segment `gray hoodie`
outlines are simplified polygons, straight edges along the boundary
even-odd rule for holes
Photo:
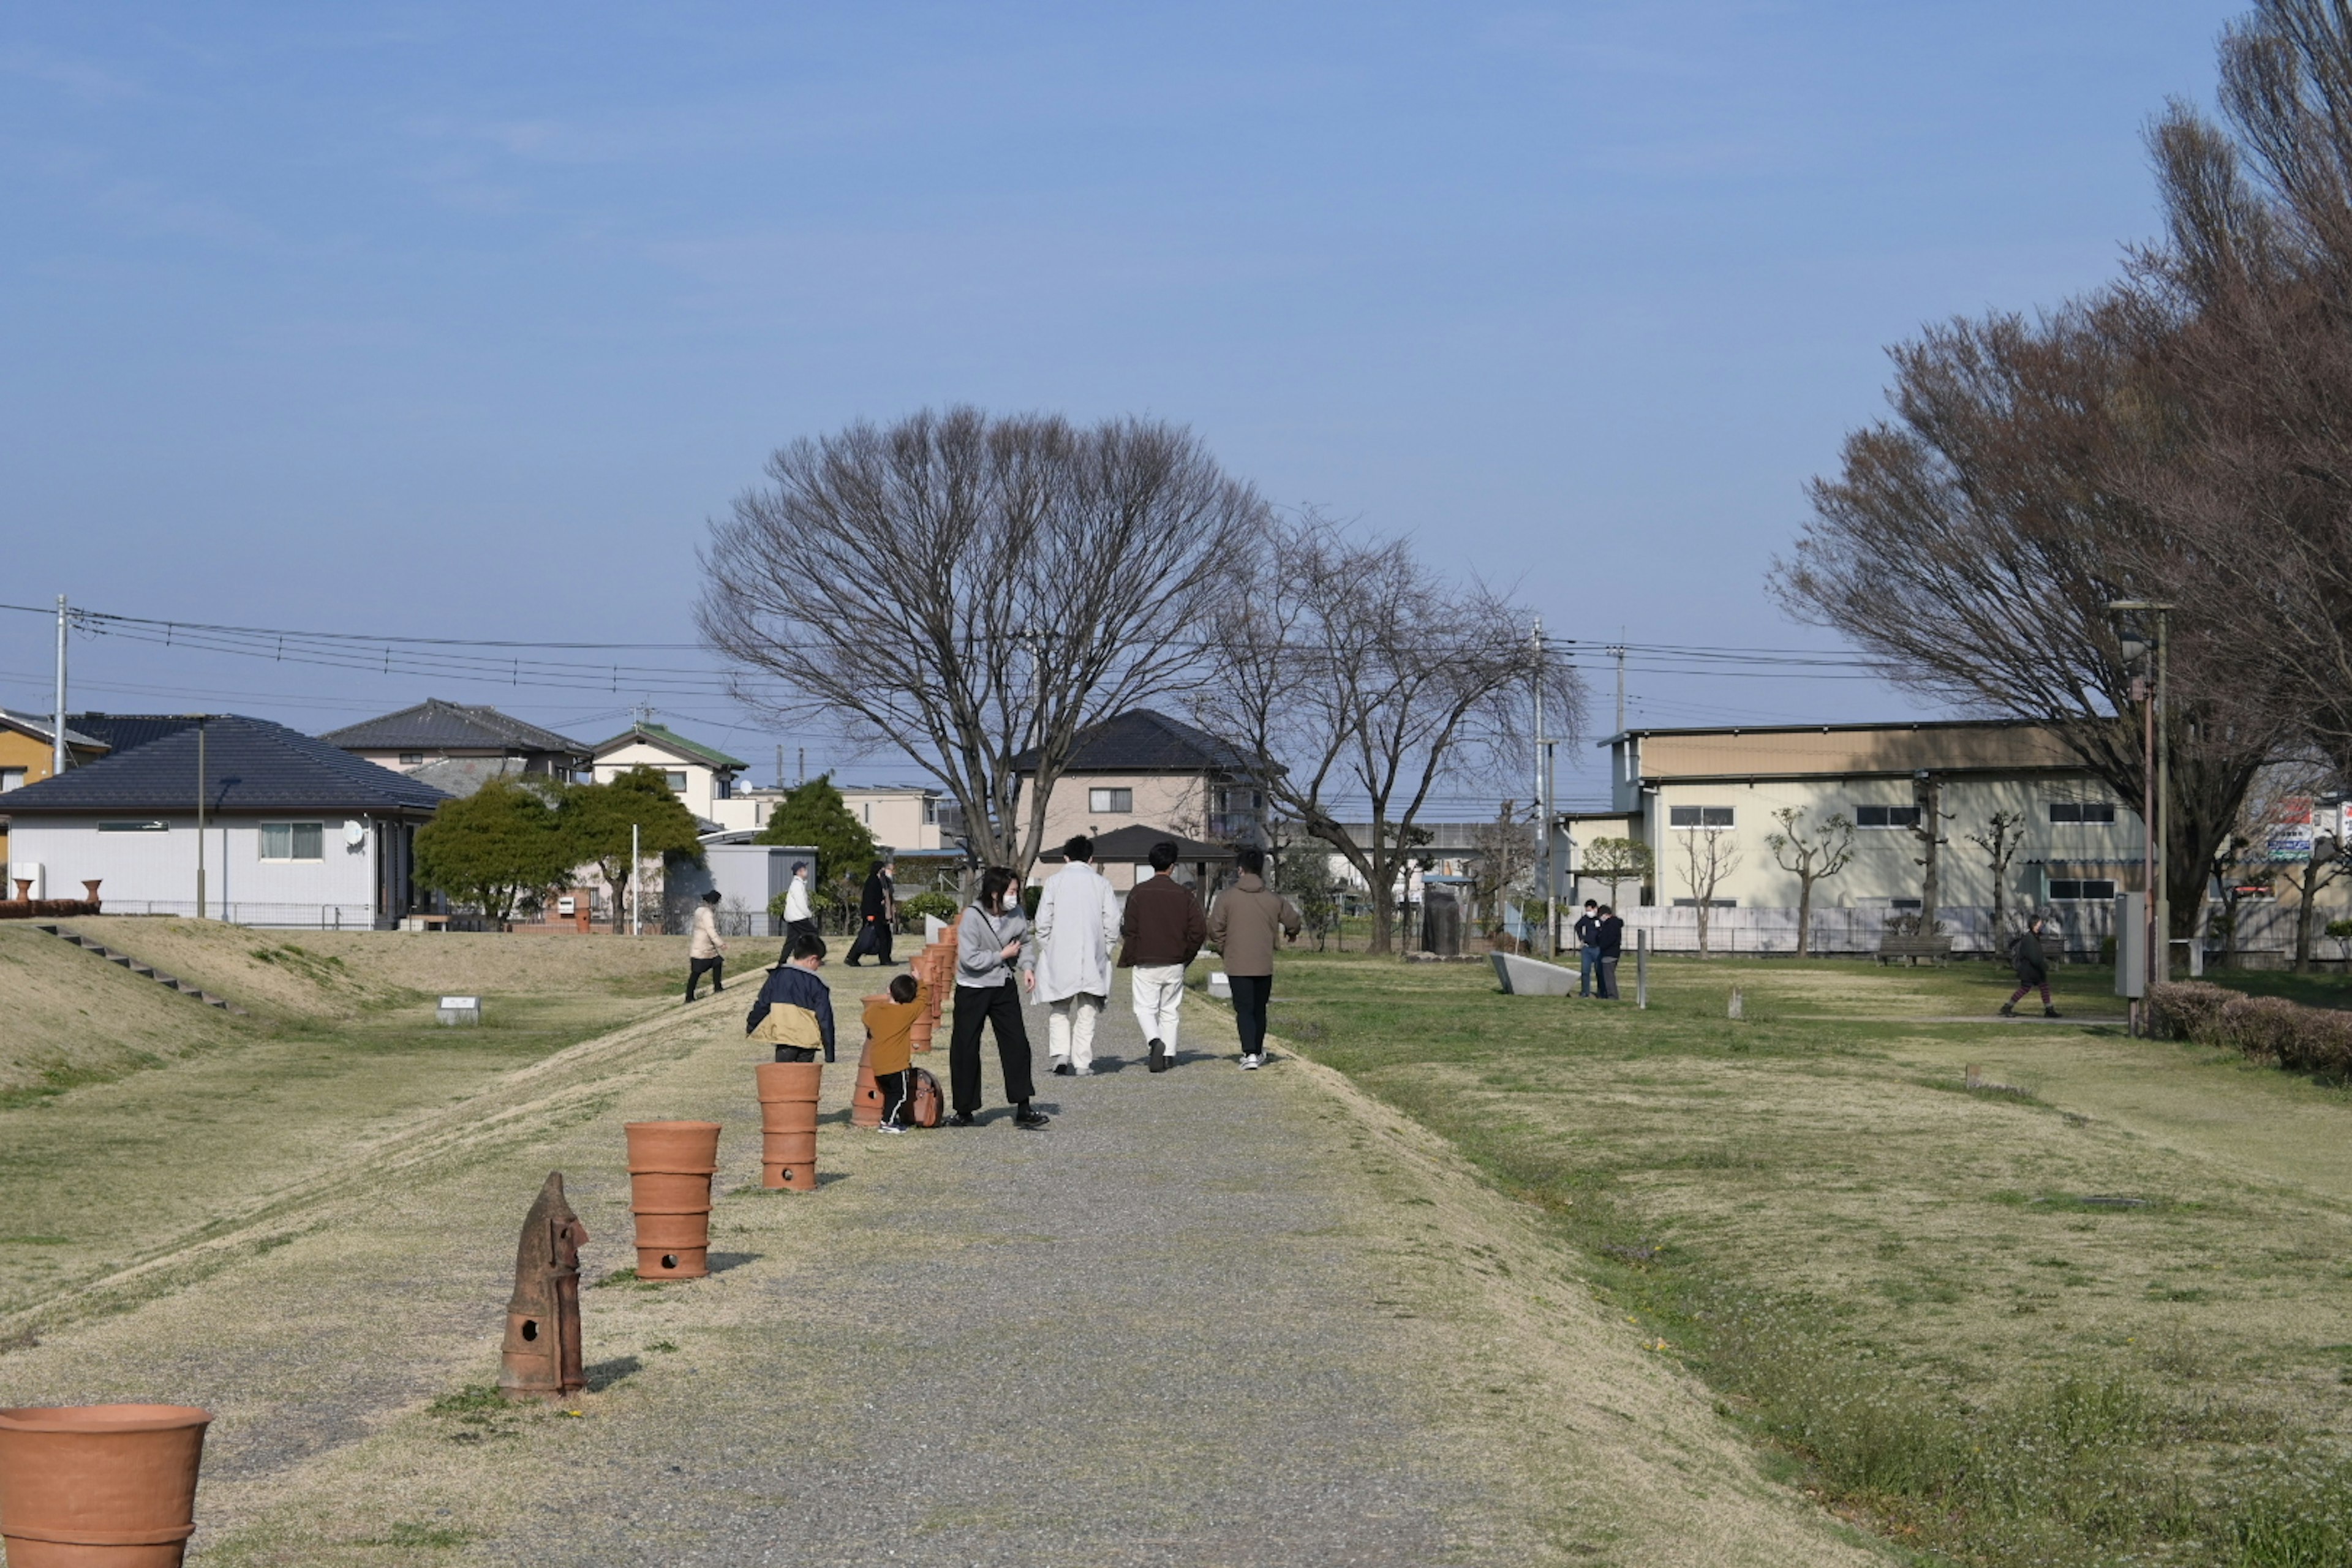
[[[1016,899],[1003,914],[985,914],[977,903],[968,906],[958,923],[958,959],[956,983],[960,987],[995,988],[1013,979],[1013,963],[1001,956],[1003,947],[1018,940],[1028,945],[1028,922]]]

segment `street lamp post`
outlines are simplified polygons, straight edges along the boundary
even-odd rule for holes
[[[2148,600],[2120,600],[2108,603],[2109,613],[2128,619],[2121,629],[2121,646],[2126,659],[2142,664],[2146,672],[2135,676],[2134,690],[2144,705],[2144,837],[2143,858],[2147,915],[2147,978],[2151,985],[2168,979],[2168,900],[2166,895],[2167,824],[2169,796],[2168,733],[2165,710],[2170,603]]]

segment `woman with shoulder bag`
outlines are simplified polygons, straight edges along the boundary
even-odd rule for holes
[[[947,1125],[971,1126],[982,1101],[980,1043],[983,1020],[993,1028],[1007,1100],[1015,1106],[1014,1124],[1024,1129],[1045,1128],[1050,1119],[1029,1105],[1033,1096],[1032,1055],[1013,968],[1023,952],[1029,926],[1017,896],[1015,875],[1007,868],[992,867],[983,874],[979,899],[964,911],[958,924],[954,1018],[950,1054],[953,1114]]]

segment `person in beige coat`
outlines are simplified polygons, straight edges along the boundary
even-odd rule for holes
[[[715,889],[704,893],[692,916],[688,950],[689,971],[684,1001],[689,1004],[694,1001],[701,974],[710,973],[714,996],[723,992],[723,969],[725,944],[719,933],[714,914],[722,896]]]
[[[1297,938],[1303,925],[1303,915],[1291,900],[1268,889],[1263,881],[1264,850],[1245,845],[1235,851],[1239,875],[1234,884],[1218,893],[1208,916],[1208,941],[1220,952],[1230,984],[1241,1046],[1241,1067],[1253,1071],[1264,1064],[1267,1004],[1270,997],[1274,952],[1277,932],[1285,942]]]

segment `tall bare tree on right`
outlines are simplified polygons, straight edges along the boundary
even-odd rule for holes
[[[1427,569],[1400,539],[1360,539],[1311,513],[1274,524],[1252,570],[1234,574],[1213,615],[1214,666],[1192,705],[1200,722],[1249,753],[1272,806],[1306,835],[1330,846],[1363,879],[1373,908],[1372,952],[1393,950],[1396,892],[1407,868],[1414,830],[1443,784],[1461,789],[1527,766],[1534,681],[1547,681],[1547,725],[1559,739],[1578,733],[1582,687],[1567,667],[1540,668],[1528,635],[1528,613],[1481,584],[1452,584]]]

